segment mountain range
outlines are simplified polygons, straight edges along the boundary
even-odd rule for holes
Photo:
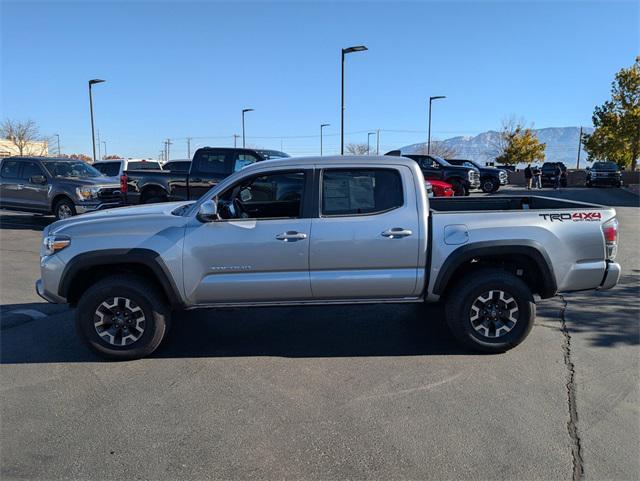
[[[580,127],[551,127],[533,130],[541,142],[546,144],[545,161],[558,161],[563,162],[569,167],[575,167],[578,153]],[[495,157],[496,145],[499,138],[499,131],[487,131],[474,136],[459,136],[439,141],[445,146],[456,151],[456,158],[463,158],[477,161],[483,164],[487,161],[493,161]],[[424,150],[427,143],[416,143],[401,148],[403,153],[412,153]],[[594,128],[584,127],[582,133],[592,133]],[[582,149],[581,156],[581,164],[586,160],[586,154]]]

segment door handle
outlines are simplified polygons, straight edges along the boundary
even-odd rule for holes
[[[294,231],[287,231],[287,232],[276,235],[276,239],[281,240],[285,242],[294,242],[299,240],[303,240],[307,238],[307,236],[305,233],[301,233]]]
[[[397,238],[401,238],[406,237],[412,235],[412,231],[408,229],[398,228],[392,228],[382,232],[381,235],[392,239]]]

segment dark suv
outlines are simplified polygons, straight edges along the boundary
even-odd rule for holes
[[[508,176],[505,170],[493,167],[485,167],[472,160],[456,159],[446,159],[450,164],[455,165],[473,168],[474,167],[478,169],[480,173],[480,187],[483,192],[489,193],[498,191],[499,187],[508,184]]]
[[[555,171],[556,165],[560,167],[561,174],[560,175],[560,183],[561,187],[567,187],[567,169],[566,165],[562,162],[545,162],[541,168],[541,183],[543,187],[547,186],[551,187],[555,185]]]
[[[474,167],[462,166],[455,166],[440,157],[432,155],[416,154],[403,154],[398,150],[387,152],[385,155],[401,156],[413,159],[418,163],[426,180],[441,180],[451,184],[456,196],[469,196],[470,190],[480,187],[480,174],[478,169]]]
[[[122,205],[120,186],[118,179],[105,176],[84,161],[75,159],[42,157],[10,157],[2,160],[0,168],[0,207],[4,209],[55,215],[58,220],[78,214]]]
[[[588,187],[606,185],[621,187],[623,183],[622,180],[622,175],[618,165],[614,162],[595,162],[591,168],[587,168],[586,186]]]

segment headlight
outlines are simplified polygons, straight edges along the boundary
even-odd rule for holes
[[[76,188],[76,192],[80,200],[87,200],[97,198],[100,187],[80,187]]]
[[[49,235],[43,238],[43,250],[42,252],[44,256],[48,256],[53,254],[69,246],[72,240],[67,236],[61,235]]]

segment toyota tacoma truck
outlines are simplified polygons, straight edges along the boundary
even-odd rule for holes
[[[399,156],[292,158],[255,163],[231,175],[194,202],[165,203],[108,210],[53,223],[44,230],[41,252],[41,278],[36,283],[37,293],[47,301],[74,305],[78,332],[91,349],[110,359],[131,359],[150,355],[165,339],[171,321],[182,309],[326,304],[445,302],[447,324],[456,338],[471,349],[492,353],[507,351],[522,342],[533,327],[535,316],[534,296],[549,298],[559,292],[611,288],[619,281],[620,267],[615,261],[618,237],[616,213],[611,207],[533,196],[428,199],[420,166],[414,161]]]
[[[255,162],[277,158],[284,158],[289,156],[285,153],[273,150],[214,147],[204,147],[197,150],[187,172],[167,169],[152,171],[131,170],[125,171],[121,177],[121,189],[127,204],[131,205],[182,200],[196,200],[219,182],[233,173]]]

